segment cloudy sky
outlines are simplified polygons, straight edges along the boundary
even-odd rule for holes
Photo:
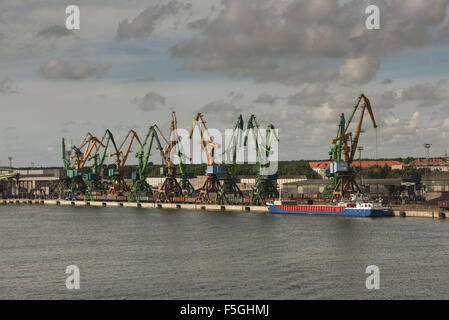
[[[339,113],[349,114],[359,95],[363,93],[370,98],[379,127],[377,131],[377,157],[424,156],[423,143],[433,143],[431,155],[440,157],[448,151],[449,125],[449,0],[251,0],[69,0],[1,0],[0,8],[0,165],[8,163],[7,156],[13,156],[14,165],[61,165],[61,137],[78,145],[88,131],[100,137],[108,127],[120,141],[131,127],[142,136],[154,122],[167,129],[171,111],[177,111],[179,127],[189,127],[196,112],[202,112],[210,128],[231,128],[241,112],[246,119],[254,112],[263,126],[271,123],[280,130],[280,159],[326,159],[330,140],[336,135]],[[374,158],[376,154],[376,132],[366,120],[360,144],[365,147],[364,156]],[[66,5],[79,5],[81,13],[81,29],[70,31],[65,28]],[[367,30],[365,9],[371,3],[380,7],[380,30]]]

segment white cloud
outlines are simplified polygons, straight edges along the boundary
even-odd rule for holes
[[[378,59],[365,56],[360,58],[347,59],[344,64],[340,68],[340,75],[343,77],[345,85],[360,84],[366,83],[373,79],[380,65],[380,61]]]

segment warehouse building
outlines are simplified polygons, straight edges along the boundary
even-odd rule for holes
[[[19,169],[1,168],[0,175],[4,175],[10,173],[14,173],[17,175],[13,178],[2,180],[0,188],[1,189],[0,196],[5,197],[32,197],[47,196],[55,190],[58,186],[58,182],[66,177],[66,172],[62,169]]]

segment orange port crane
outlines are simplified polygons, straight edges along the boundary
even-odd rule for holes
[[[73,145],[72,148],[74,151],[74,155],[75,161],[74,166],[75,170],[81,170],[87,162],[91,153],[95,146],[96,150],[97,150],[101,147],[99,146],[104,147],[104,145],[99,139],[94,136],[89,132],[88,132],[84,140],[79,148]],[[85,151],[83,153],[82,151],[84,147]]]
[[[221,185],[217,176],[217,175],[221,174],[226,171],[223,166],[216,165],[215,160],[215,148],[220,148],[219,144],[214,142],[212,137],[209,132],[203,117],[201,113],[198,113],[194,118],[189,137],[192,139],[195,128],[197,128],[200,136],[201,148],[206,160],[207,165],[206,174],[207,178],[203,185],[199,191],[199,194],[196,200],[197,203],[213,203],[210,197],[210,193],[217,193],[221,189]],[[205,140],[204,132],[207,134],[208,140]]]
[[[341,136],[331,140],[331,144],[335,145],[340,142],[342,142],[342,147],[343,161],[339,162],[331,162],[330,174],[336,174],[336,181],[332,196],[331,195],[330,203],[337,203],[351,194],[356,193],[361,193],[362,191],[355,179],[356,173],[356,168],[351,166],[357,150],[359,139],[362,132],[362,126],[365,112],[368,111],[374,127],[376,129],[377,125],[375,120],[370,101],[363,93],[358,98],[357,102]],[[360,117],[354,134],[347,131],[358,109],[360,109]]]
[[[176,136],[177,124],[176,113],[172,112],[171,122],[170,129],[170,138],[171,139],[167,140],[157,125],[154,126],[155,128],[166,144],[166,147],[164,148],[159,147],[161,155],[165,173],[165,179],[159,191],[157,198],[157,202],[172,202],[174,197],[181,197],[183,194],[182,188],[176,178],[176,174],[175,165],[173,161],[172,156],[174,155],[175,147],[179,142],[177,135]]]
[[[108,155],[115,158],[116,169],[109,169],[108,175],[112,178],[112,183],[110,188],[110,192],[116,194],[116,195],[121,194],[124,192],[128,192],[129,188],[126,183],[124,179],[124,174],[123,170],[126,164],[132,146],[135,140],[140,146],[142,149],[142,144],[139,138],[137,133],[131,129],[118,148],[115,153]],[[122,150],[123,147],[128,140],[129,138],[129,143],[124,153]]]
[[[200,135],[201,146],[208,166],[215,166],[215,159],[214,161],[215,153],[215,148],[219,148],[221,146],[213,142],[213,138],[210,134],[207,127],[203,117],[201,113],[198,113],[194,118],[192,125],[189,136],[191,140],[193,135],[195,127],[197,128]],[[207,142],[204,138],[204,131],[210,139]]]

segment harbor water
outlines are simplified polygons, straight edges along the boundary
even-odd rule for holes
[[[36,205],[0,205],[0,299],[7,299],[423,299],[438,298],[449,299],[449,274],[446,269],[449,258],[449,224],[448,220],[385,218],[380,219],[283,215],[242,212],[219,212],[133,208],[71,207]],[[80,271],[80,290],[66,289],[66,268],[70,265],[77,265]],[[365,283],[367,278],[366,268],[371,265],[378,265],[380,272],[380,289],[368,290]]]

